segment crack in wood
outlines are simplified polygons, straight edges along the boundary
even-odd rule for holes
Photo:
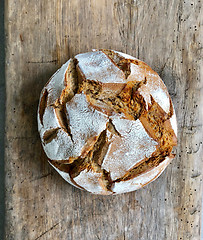
[[[197,209],[194,209],[191,213],[190,211],[190,215],[195,215],[193,214],[197,213]]]
[[[42,179],[43,178],[45,178],[51,175],[53,175],[53,173],[51,172],[46,174],[45,174],[34,179],[29,182],[31,182]]]
[[[196,178],[202,175],[200,174],[202,173],[195,173],[193,174],[192,174],[191,178]]]
[[[48,61],[26,61],[26,63],[32,63],[36,64],[35,63],[39,64],[43,64],[46,63],[44,64],[49,63],[55,63],[58,61],[56,60],[52,60]]]
[[[52,230],[58,225],[59,225],[60,222],[57,223],[47,230],[40,235],[36,238],[33,240],[37,240],[43,236],[47,233]]]

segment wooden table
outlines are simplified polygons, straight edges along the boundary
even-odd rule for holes
[[[108,0],[41,0],[37,1],[25,0],[6,0],[5,5],[6,47],[6,132],[5,147],[6,197],[6,239],[29,240],[61,239],[66,240],[149,240],[184,240],[188,239],[195,240],[200,239],[200,227],[202,184],[202,157],[203,153],[202,140],[202,123],[203,87],[201,62],[202,40],[200,29],[202,1],[167,0],[163,1],[153,0]],[[49,78],[63,63],[76,54],[89,51],[93,48],[105,48],[114,49],[125,52],[143,60],[159,73],[168,88],[174,103],[177,115],[179,131],[178,136],[179,144],[175,151],[177,156],[158,180],[135,192],[114,196],[98,196],[76,189],[64,181],[48,164],[41,146],[37,128],[36,113],[40,91]]]

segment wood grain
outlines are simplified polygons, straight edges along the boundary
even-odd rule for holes
[[[8,0],[5,3],[6,51],[6,136],[5,140],[6,204],[6,218],[5,239],[36,240],[54,239],[115,240],[142,240],[189,239],[196,240],[200,239],[200,219],[202,188],[202,125],[203,87],[201,61],[202,54],[201,9],[202,1],[195,0],[191,1],[173,0],[160,1],[140,0],[111,1],[103,0],[52,0],[48,1]],[[40,91],[49,78],[63,63],[76,54],[88,51],[93,48],[107,48],[122,51],[143,60],[159,73],[166,84],[173,100],[177,114],[179,131],[179,144],[175,151],[177,156],[158,180],[135,192],[114,196],[95,196],[75,188],[66,183],[48,164],[41,146],[37,130],[36,113]]]

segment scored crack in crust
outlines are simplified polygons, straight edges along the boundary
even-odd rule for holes
[[[107,116],[106,124],[106,128],[98,134],[89,137],[82,148],[79,156],[70,156],[65,160],[63,159],[59,160],[49,159],[50,164],[63,176],[63,172],[67,174],[65,179],[81,189],[85,189],[91,192],[99,194],[116,194],[114,184],[121,182],[131,180],[157,167],[168,157],[172,159],[175,156],[171,154],[172,149],[177,143],[174,122],[170,121],[174,114],[173,105],[165,87],[161,80],[158,81],[159,88],[162,88],[169,100],[169,107],[163,107],[162,102],[158,101],[157,93],[153,91],[157,86],[150,89],[149,82],[152,86],[152,78],[157,76],[145,63],[133,58],[127,58],[128,55],[122,54],[112,50],[101,49],[95,51],[95,55],[79,54],[74,59],[70,59],[64,75],[64,80],[63,87],[53,103],[48,104],[51,91],[46,84],[39,105],[39,121],[43,127],[44,115],[47,107],[51,106],[54,110],[58,122],[58,126],[42,132],[42,138],[44,145],[48,144],[57,139],[59,130],[64,131],[70,138],[73,145],[75,144],[71,129],[73,129],[70,123],[69,115],[67,108],[69,102],[73,101],[75,96],[79,94],[84,94],[90,107]],[[112,179],[111,171],[104,168],[103,161],[108,154],[115,137],[124,139],[113,122],[112,117],[116,114],[128,121],[140,121],[148,135],[157,143],[152,154],[138,161],[121,176],[115,179]],[[103,65],[100,67],[108,67],[107,74],[104,73],[99,77],[94,78],[90,64],[99,69],[98,65]],[[141,70],[138,78],[135,66]],[[86,180],[88,187],[84,186],[81,177],[83,176],[84,183]],[[108,79],[108,74],[117,82]],[[84,174],[89,175],[85,181]],[[100,59],[105,58],[104,64]],[[99,185],[101,189],[98,189],[96,185]],[[95,62],[96,56],[99,61]],[[147,90],[150,99],[146,94]],[[90,62],[88,65],[85,61]]]
[[[78,184],[74,181],[74,178],[78,176],[81,172],[85,170],[90,171],[90,170],[101,174],[100,179],[100,183],[105,191],[111,193],[112,191],[111,189],[112,181],[109,174],[106,170],[101,168],[101,165],[103,161],[103,159],[108,149],[108,145],[106,134],[106,130],[102,131],[98,138],[93,147],[84,158],[78,157],[80,158],[75,159],[73,163],[70,164],[62,163],[59,161],[49,160],[52,165],[53,165],[61,171],[69,173],[71,181],[76,185]],[[107,127],[108,128],[109,124]]]
[[[41,98],[40,104],[39,107],[39,116],[41,124],[43,125],[43,118],[45,110],[47,106],[47,102],[48,92],[46,88]]]

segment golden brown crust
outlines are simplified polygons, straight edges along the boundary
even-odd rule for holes
[[[170,119],[175,116],[172,102],[165,86],[157,74],[148,65],[141,61],[115,51],[103,49],[94,53],[79,54],[73,59],[69,60],[68,66],[64,72],[63,87],[59,95],[59,90],[54,92],[54,97],[52,91],[53,90],[52,79],[47,85],[43,92],[39,106],[39,126],[44,145],[45,151],[50,151],[57,143],[61,147],[64,142],[71,140],[70,146],[66,154],[66,158],[59,160],[54,160],[55,152],[51,152],[52,156],[50,162],[61,175],[66,174],[64,178],[74,185],[94,193],[101,194],[116,194],[113,189],[117,189],[118,193],[126,191],[124,190],[118,190],[119,183],[129,184],[127,182],[137,181],[146,175],[139,186],[143,186],[152,181],[160,174],[169,162],[175,156],[171,154],[173,146],[177,145],[176,127],[176,123]],[[73,124],[74,118],[77,123],[79,114],[74,115],[77,111],[76,94],[78,99],[81,96],[85,96],[85,104],[81,111],[81,116],[88,111],[97,113],[97,117],[102,116],[101,123],[106,126],[98,133],[81,135],[82,147],[78,148],[76,136],[72,133],[77,125]],[[53,102],[52,105],[57,122],[50,128],[51,124],[46,122],[48,113],[45,114],[48,102]],[[90,130],[95,121],[94,117],[89,119],[89,123],[84,123],[89,125]],[[73,114],[69,108],[70,101],[72,106],[76,107]],[[69,138],[60,135],[61,130],[65,132]],[[81,129],[83,121],[79,121]],[[134,160],[132,153],[137,155]],[[117,147],[115,143],[123,145]],[[133,145],[137,149],[134,153]],[[123,167],[125,170],[118,173]],[[136,141],[141,141],[138,145]],[[117,173],[112,173],[115,169]],[[54,81],[58,81],[56,77]],[[126,165],[128,160],[128,168]],[[55,99],[55,101],[49,99]]]

